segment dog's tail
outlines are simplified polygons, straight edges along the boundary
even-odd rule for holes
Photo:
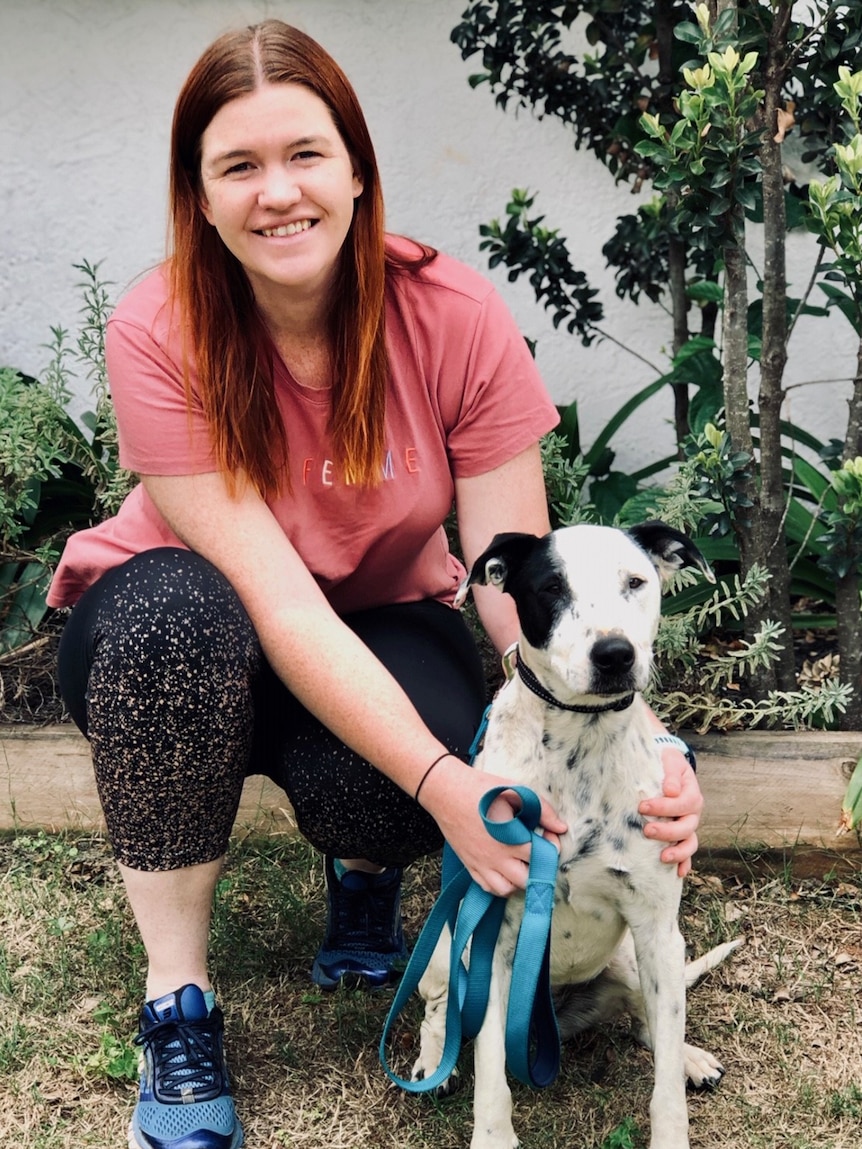
[[[686,964],[685,971],[685,982],[687,988],[694,986],[704,975],[719,965],[735,950],[744,943],[744,938],[740,937],[729,942],[716,946],[700,957]]]

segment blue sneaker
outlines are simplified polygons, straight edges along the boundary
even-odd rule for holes
[[[217,1006],[209,1013],[203,992],[196,985],[190,984],[144,1005],[140,1017],[140,1033],[134,1042],[142,1047],[140,1090],[129,1132],[130,1149],[238,1149],[243,1143],[243,1132],[235,1113],[223,1052],[223,1014]]]
[[[332,990],[340,984],[361,988],[377,988],[398,980],[408,959],[403,934],[400,901],[402,869],[392,867],[377,875],[349,869],[338,878],[332,859],[327,857],[325,863],[328,906],[326,933],[312,968],[312,979],[321,988]]]

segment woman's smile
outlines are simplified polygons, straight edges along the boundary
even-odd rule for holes
[[[308,230],[316,224],[317,220],[304,219],[299,221],[289,223],[275,227],[265,228],[260,229],[259,233],[267,238],[280,238],[297,235]]]

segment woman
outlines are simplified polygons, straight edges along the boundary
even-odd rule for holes
[[[140,1149],[235,1149],[243,1142],[221,1053],[222,1022],[206,969],[211,900],[246,774],[266,773],[287,790],[302,833],[325,854],[329,920],[311,975],[325,989],[346,979],[373,987],[388,982],[406,955],[399,906],[401,867],[448,839],[481,886],[503,896],[525,887],[529,848],[497,845],[480,826],[478,798],[500,780],[471,771],[464,758],[485,702],[482,666],[467,629],[450,605],[464,569],[449,553],[442,525],[454,499],[463,553],[469,563],[499,530],[549,530],[537,441],[557,420],[520,335],[493,289],[475,273],[414,243],[385,236],[378,170],[362,113],[346,77],[318,44],[284,23],[272,20],[218,39],[195,65],[177,101],[171,144],[172,256],[121,300],[108,327],[107,362],[119,428],[121,462],[142,479],[115,519],[71,538],[51,591],[53,605],[75,605],[60,651],[61,681],[70,712],[89,739],[108,828],[149,962],[140,1038],[146,1060],[131,1135]],[[642,809],[677,820],[650,824],[667,862],[688,870],[701,801],[694,775],[678,750],[667,750],[665,792]],[[517,637],[511,600],[492,591],[477,600],[483,623],[501,652]],[[552,837],[567,829],[545,801],[541,824]]]

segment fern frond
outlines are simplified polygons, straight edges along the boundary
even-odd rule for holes
[[[541,454],[547,497],[554,521],[561,526],[574,525],[581,522],[594,522],[596,517],[593,507],[585,500],[584,487],[590,469],[581,456],[572,461],[568,456],[568,444],[566,438],[554,432],[549,432],[541,441]]]
[[[817,689],[805,688],[795,691],[773,691],[764,699],[735,698],[703,692],[697,693],[678,691],[647,696],[651,707],[660,719],[670,726],[678,728],[690,727],[702,733],[712,730],[754,729],[759,726],[808,729],[832,725],[838,712],[845,712],[853,688],[830,679]]]
[[[755,563],[742,581],[737,573],[730,584],[725,580],[720,583],[712,597],[705,603],[693,609],[692,623],[697,630],[701,631],[708,626],[713,627],[726,625],[728,615],[736,622],[747,616],[752,607],[764,599],[771,573]]]
[[[755,675],[758,670],[768,668],[775,660],[783,645],[778,640],[784,633],[783,626],[771,620],[765,620],[750,641],[742,641],[740,648],[712,658],[701,666],[702,684],[706,691],[715,691],[722,685],[728,686],[740,682],[743,677]]]

